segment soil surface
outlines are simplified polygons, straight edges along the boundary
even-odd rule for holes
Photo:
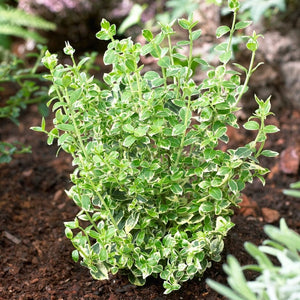
[[[281,190],[288,188],[290,183],[300,180],[299,171],[300,141],[300,110],[293,109],[281,101],[279,105],[275,104],[272,109],[277,114],[268,121],[280,127],[280,132],[270,135],[265,148],[280,152],[280,157],[262,159],[262,165],[272,170],[266,177],[266,183],[264,187],[256,180],[244,189],[241,209],[235,211],[232,221],[236,224],[226,237],[222,262],[214,263],[201,280],[195,279],[185,283],[180,290],[168,295],[163,294],[162,280],[150,278],[144,287],[137,287],[130,284],[126,277],[116,275],[105,281],[94,281],[87,269],[72,261],[71,254],[73,247],[64,234],[64,221],[72,221],[78,210],[73,201],[68,198],[64,191],[72,186],[68,176],[72,171],[72,162],[70,157],[61,151],[56,157],[57,146],[47,146],[45,135],[30,131],[30,126],[40,126],[41,117],[36,106],[30,106],[22,115],[19,128],[7,120],[0,120],[0,139],[9,142],[16,140],[32,147],[32,154],[15,155],[10,164],[0,164],[0,300],[13,299],[55,299],[59,300],[78,299],[99,299],[107,300],[130,299],[158,300],[169,299],[204,299],[211,300],[224,299],[206,285],[205,279],[210,278],[222,283],[226,283],[226,275],[221,268],[228,254],[234,255],[242,265],[253,263],[251,257],[245,252],[243,245],[246,240],[259,246],[266,237],[263,231],[264,224],[278,225],[280,218],[284,218],[291,229],[300,232],[300,200],[285,196]],[[239,131],[230,131],[231,147],[238,146],[248,141],[250,137],[242,129]],[[249,279],[254,278],[255,274],[248,274]],[[51,124],[51,116],[46,123]]]

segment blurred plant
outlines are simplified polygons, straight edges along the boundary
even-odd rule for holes
[[[7,118],[17,125],[19,125],[18,119],[22,110],[26,109],[28,105],[36,103],[40,112],[45,116],[48,112],[46,105],[48,98],[46,85],[41,83],[45,81],[42,74],[37,73],[38,66],[41,66],[41,58],[44,54],[45,50],[45,46],[39,46],[40,52],[38,53],[31,53],[27,56],[34,57],[35,63],[31,68],[27,68],[24,61],[13,55],[8,56],[7,58],[0,63],[0,91],[3,90],[4,83],[9,83],[16,92],[7,99],[0,99],[5,102],[0,107],[0,119]],[[15,142],[11,143],[0,141],[0,163],[7,163],[11,161],[13,154],[30,152],[30,147],[22,145],[20,142]]]
[[[286,0],[243,0],[241,2],[239,18],[241,20],[247,20],[251,19],[254,23],[257,23],[263,17],[269,18],[273,15],[277,14],[279,11],[284,12],[286,11]],[[230,13],[230,12],[225,5],[222,9],[222,15],[225,15]]]
[[[5,4],[6,1],[0,1],[0,46],[8,49],[10,45],[10,37],[13,36],[18,37],[24,39],[30,39],[35,41],[39,43],[45,43],[46,39],[36,32],[30,28],[41,30],[55,30],[56,27],[54,23],[45,20],[37,16],[31,15],[19,9],[10,6]]]
[[[146,4],[141,5],[139,4],[134,4],[130,11],[129,15],[127,16],[121,24],[118,30],[118,34],[122,34],[129,28],[135,25],[140,24],[141,24],[141,17],[143,12],[147,6]]]
[[[284,12],[286,9],[286,5],[285,0],[245,0],[241,2],[240,13],[241,11],[242,15],[240,15],[246,19],[252,19],[255,23],[259,21],[263,16],[267,17],[267,18],[279,12],[279,11]]]
[[[16,154],[29,153],[31,152],[31,148],[29,147],[27,147],[22,144],[18,142],[9,143],[0,141],[0,163],[9,163],[11,160],[13,155]]]
[[[223,267],[228,276],[227,282],[231,288],[209,279],[207,281],[208,285],[219,293],[232,300],[296,300],[300,299],[300,258],[299,254],[300,248],[300,235],[288,228],[284,219],[281,219],[279,228],[269,225],[264,226],[264,230],[270,239],[264,241],[262,246],[257,247],[251,243],[245,242],[245,250],[257,261],[258,265],[247,265],[242,268],[236,258],[228,255],[227,262]],[[251,270],[261,273],[254,281],[247,281],[243,272],[245,270]],[[268,255],[274,256],[281,265],[274,265]]]
[[[290,186],[291,189],[287,189],[283,191],[284,194],[290,196],[300,198],[300,181],[298,182],[292,183]]]
[[[192,14],[199,6],[199,0],[167,0],[165,5],[169,10],[165,12],[156,15],[156,20],[162,23],[167,24],[174,20],[182,17],[183,16],[188,16]]]
[[[172,21],[182,17],[191,15],[199,6],[199,3],[201,0],[167,0],[164,4],[162,1],[158,1],[157,7],[157,11],[154,18],[142,25],[142,17],[143,13],[147,7],[147,4],[139,4],[135,3],[128,16],[122,23],[118,31],[119,34],[123,34],[127,29],[134,25],[140,25],[144,28],[153,28],[157,22],[164,24],[172,23]],[[202,0],[210,3],[219,4],[223,0]],[[168,10],[163,12],[164,5]]]
[[[54,30],[56,25],[39,17],[28,14],[21,10],[8,5],[7,2],[2,0],[0,3],[0,85],[0,90],[3,89],[3,83],[8,82],[15,85],[16,93],[8,99],[4,99],[5,103],[0,106],[0,118],[7,118],[18,125],[18,119],[21,110],[26,108],[28,104],[38,103],[39,109],[45,115],[47,108],[45,103],[48,98],[46,90],[40,87],[40,83],[43,78],[41,74],[36,73],[38,67],[45,50],[41,45],[40,49],[40,53],[36,54],[32,53],[27,56],[35,56],[36,61],[34,66],[30,69],[26,68],[23,60],[11,54],[11,37],[18,37],[27,40],[33,40],[40,43],[45,43],[46,39],[31,29],[46,30]],[[7,163],[11,161],[13,154],[30,152],[30,147],[25,146],[18,142],[11,143],[0,141],[0,163]]]

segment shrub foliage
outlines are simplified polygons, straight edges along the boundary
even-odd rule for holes
[[[59,147],[73,156],[73,163],[76,168],[70,177],[74,185],[67,193],[81,209],[73,221],[65,223],[67,236],[75,247],[72,255],[74,260],[89,268],[93,278],[105,279],[119,271],[128,274],[130,281],[138,285],[144,284],[148,276],[161,276],[167,293],[179,289],[181,283],[202,274],[212,261],[219,261],[224,237],[233,224],[230,220],[231,208],[238,205],[241,189],[256,176],[264,182],[263,176],[268,170],[260,166],[258,159],[259,155],[274,156],[275,152],[263,149],[267,134],[277,131],[277,127],[263,123],[270,113],[270,99],[263,101],[256,98],[258,108],[243,127],[257,132],[256,138],[251,142],[236,149],[220,150],[220,143],[228,143],[227,126],[238,128],[236,113],[238,103],[247,88],[248,80],[255,69],[254,58],[258,45],[256,33],[247,38],[247,48],[253,53],[248,69],[237,65],[246,75],[245,83],[241,83],[240,73],[229,68],[228,63],[231,58],[231,42],[234,32],[248,26],[249,22],[236,22],[236,16],[239,6],[239,1],[228,1],[234,16],[232,27],[222,26],[217,30],[217,38],[229,33],[229,39],[215,47],[219,54],[220,65],[212,68],[203,60],[192,56],[193,45],[201,35],[201,29],[195,29],[197,23],[190,19],[180,19],[178,23],[188,34],[189,39],[172,44],[171,37],[174,33],[173,24],[161,25],[161,32],[155,36],[148,30],[142,31],[147,45],[136,44],[129,38],[121,40],[115,40],[116,27],[103,19],[101,23],[101,30],[97,34],[97,38],[110,41],[104,56],[104,63],[112,66],[112,71],[103,77],[108,88],[102,89],[81,69],[87,58],[75,63],[73,48],[67,43],[64,51],[73,61],[72,65],[63,66],[57,62],[57,55],[47,52],[43,60],[50,73],[48,77],[53,83],[50,92],[55,113],[54,128],[48,133],[45,129],[45,121],[35,130],[47,133],[49,145],[57,138]],[[149,55],[156,59],[159,70],[144,71],[139,57]],[[207,78],[198,84],[194,81],[192,63],[207,69]],[[188,56],[181,54],[180,49],[188,47]]]

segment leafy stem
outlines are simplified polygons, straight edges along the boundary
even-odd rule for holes
[[[237,10],[235,10],[233,14],[233,19],[229,35],[229,39],[228,44],[226,50],[226,52],[229,52],[231,48],[232,41],[235,30],[235,27],[237,15]]]
[[[88,162],[89,160],[89,156],[83,143],[82,136],[78,128],[77,123],[75,119],[74,112],[74,110],[70,101],[70,100],[67,88],[66,87],[64,91],[66,102],[67,104],[69,109],[68,110],[70,114],[71,120],[74,127],[75,134],[80,145],[80,147],[84,155],[85,160],[84,160],[82,156],[80,156],[80,158],[82,166],[86,165],[85,164],[85,161]],[[93,180],[91,178],[88,174],[86,175],[92,187],[108,214],[112,222],[116,229],[118,228],[113,216],[109,208],[101,195],[94,184]]]
[[[251,58],[248,70],[246,73],[246,77],[242,88],[236,100],[236,103],[239,103],[248,86],[249,80],[254,70],[253,69],[254,62],[255,58],[255,51],[253,51],[251,55]]]
[[[189,75],[191,71],[191,67],[193,58],[193,43],[192,34],[192,30],[190,27],[189,32],[189,48],[188,65],[188,69],[186,77],[186,80],[188,80],[190,75]]]
[[[184,147],[184,143],[186,135],[186,132],[188,125],[189,118],[188,118],[190,111],[191,100],[191,96],[188,96],[188,103],[186,109],[184,121],[184,126],[185,130],[182,135],[180,144],[177,156],[175,163],[175,167],[177,166],[180,160]]]

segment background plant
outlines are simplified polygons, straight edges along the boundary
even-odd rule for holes
[[[279,12],[285,12],[286,10],[286,4],[285,0],[245,0],[241,2],[241,12],[244,13],[244,17],[247,18],[251,18],[254,22],[258,22],[262,17],[267,17],[267,18]]]
[[[257,265],[249,265],[241,267],[236,258],[228,255],[227,262],[223,267],[228,276],[227,280],[230,288],[226,286],[211,280],[207,280],[208,285],[224,296],[232,300],[255,300],[259,299],[270,300],[285,300],[283,299],[295,300],[300,298],[300,235],[288,228],[284,219],[281,219],[279,228],[269,225],[264,226],[264,230],[270,239],[264,241],[263,245],[258,247],[249,242],[245,243],[245,250],[257,261]],[[254,270],[260,274],[254,281],[247,281],[243,273],[246,270]],[[280,265],[272,263],[268,255],[276,258]]]
[[[75,247],[71,257],[90,269],[92,276],[97,279],[107,279],[110,272],[114,274],[120,271],[127,274],[132,283],[142,285],[148,276],[159,276],[164,280],[165,294],[178,289],[181,283],[202,274],[212,261],[219,261],[223,246],[223,238],[234,224],[230,220],[231,208],[239,203],[241,190],[257,176],[264,183],[263,175],[269,171],[259,165],[258,156],[276,156],[276,152],[263,149],[267,134],[279,130],[274,126],[263,123],[270,113],[270,99],[264,101],[255,97],[258,108],[243,127],[257,132],[256,138],[251,142],[237,149],[219,150],[220,143],[228,143],[227,126],[239,127],[235,114],[238,102],[247,89],[249,78],[258,66],[253,66],[259,35],[254,34],[248,37],[247,47],[252,53],[249,69],[236,64],[245,74],[245,82],[241,83],[240,74],[227,66],[232,56],[231,43],[235,31],[247,27],[249,22],[235,22],[239,5],[239,1],[228,1],[233,14],[232,28],[225,26],[218,27],[217,38],[229,33],[229,41],[216,46],[221,64],[217,68],[211,67],[203,60],[192,56],[193,43],[200,37],[201,31],[192,19],[179,19],[178,24],[188,32],[188,39],[172,44],[173,24],[162,25],[160,34],[154,36],[150,30],[143,30],[143,35],[148,43],[143,47],[129,39],[115,40],[116,27],[103,19],[101,23],[101,31],[97,33],[97,38],[111,41],[104,55],[104,63],[112,66],[112,71],[103,77],[109,89],[102,89],[81,69],[88,58],[75,63],[74,50],[67,42],[64,52],[71,57],[73,64],[65,66],[58,64],[57,56],[47,51],[42,61],[51,72],[47,77],[53,84],[49,92],[55,113],[54,128],[47,133],[44,119],[41,126],[32,129],[48,134],[48,145],[57,137],[60,148],[71,154],[76,168],[70,178],[74,185],[67,193],[81,209],[73,221],[65,223],[67,236]],[[207,78],[198,85],[193,80],[192,62],[209,68]],[[160,72],[152,71],[144,72],[140,60],[140,55],[156,57]],[[188,46],[190,52],[188,57],[178,53],[177,49]],[[175,58],[188,62],[186,66],[174,63]]]
[[[286,189],[282,192],[286,195],[295,197],[300,198],[300,183],[299,181],[294,183],[293,182],[290,186],[290,189]]]
[[[45,43],[46,39],[41,36],[36,30],[54,30],[56,26],[54,23],[45,20],[37,16],[31,15],[19,9],[13,7],[6,4],[6,1],[0,1],[0,45],[4,48],[9,49],[10,45],[10,36],[18,37],[24,39],[30,39],[36,42],[41,43]]]
[[[37,104],[40,112],[45,116],[48,112],[48,108],[46,107],[46,103],[49,99],[47,92],[48,89],[42,74],[37,72],[37,70],[41,65],[41,59],[44,54],[46,47],[41,47],[39,53],[31,53],[30,56],[36,60],[34,65],[30,68],[26,67],[25,61],[11,54],[0,63],[0,91],[5,89],[8,85],[16,92],[7,98],[3,99],[3,103],[0,108],[0,119],[7,119],[13,122],[14,124],[19,125],[19,117],[22,110],[26,109],[27,106],[31,104]],[[11,161],[13,154],[27,153],[30,152],[30,147],[23,145],[18,141],[11,143],[0,141],[0,163],[7,163]]]
[[[5,103],[2,103],[0,107],[0,118],[5,118],[9,119],[18,125],[18,119],[21,110],[26,108],[28,104],[38,103],[40,111],[45,114],[45,103],[48,99],[47,90],[39,87],[43,80],[43,76],[36,71],[40,65],[41,58],[44,54],[45,48],[41,47],[39,53],[32,53],[29,55],[36,58],[35,64],[29,68],[26,65],[25,61],[19,58],[11,53],[11,38],[16,37],[28,40],[33,40],[36,42],[45,43],[46,41],[43,37],[34,30],[54,30],[56,25],[36,16],[30,15],[21,10],[8,5],[6,1],[0,1],[0,90],[3,89],[3,83],[9,82],[17,92],[8,99],[4,99]],[[11,161],[13,154],[20,153],[26,153],[30,152],[30,147],[22,145],[19,141],[11,143],[0,141],[0,163],[7,163]]]

